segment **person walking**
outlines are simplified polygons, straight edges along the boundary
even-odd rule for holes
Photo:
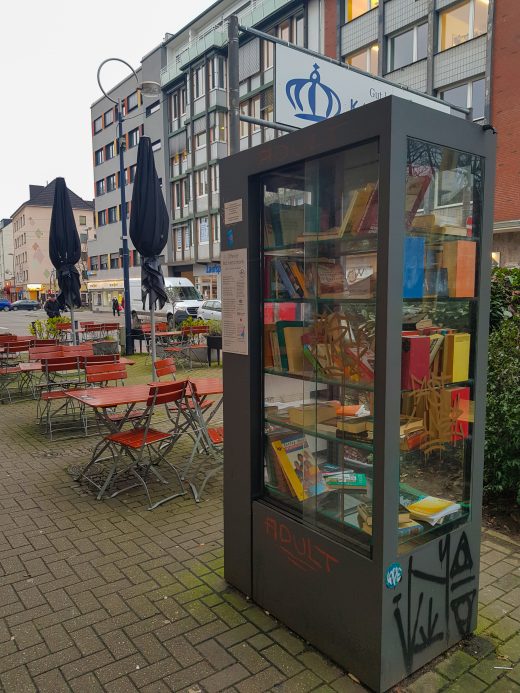
[[[120,309],[120,308],[118,300],[115,296],[112,301],[112,305],[113,315],[115,318],[116,312],[119,317]]]
[[[50,296],[47,300],[44,305],[44,309],[48,317],[51,318],[60,317],[60,310],[59,305],[54,296]]]

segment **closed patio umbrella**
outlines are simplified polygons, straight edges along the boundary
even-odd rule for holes
[[[50,259],[56,271],[60,293],[57,298],[58,304],[62,310],[66,308],[70,308],[73,343],[76,344],[76,335],[74,321],[74,307],[81,308],[80,276],[76,266],[81,257],[81,245],[74,218],[72,207],[64,178],[56,177],[49,238],[49,253]]]
[[[167,242],[169,223],[168,214],[155,166],[150,137],[141,137],[138,148],[136,171],[134,181],[130,221],[130,237],[136,249],[142,257],[141,274],[143,309],[146,309],[146,300],[148,296],[151,319],[152,371],[153,375],[156,356],[155,331],[155,319],[154,312],[157,302],[161,310],[168,300],[159,257]]]

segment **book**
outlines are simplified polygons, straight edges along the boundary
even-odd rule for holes
[[[272,351],[271,335],[275,330],[275,324],[264,324],[263,335],[263,363],[265,368],[273,368],[274,366],[273,349]]]
[[[376,285],[377,257],[377,253],[364,253],[366,254],[348,255],[345,258],[345,267],[346,289],[350,297],[357,298],[370,298],[374,296]]]
[[[283,369],[282,363],[281,354],[278,337],[275,325],[275,329],[269,332],[269,336],[271,345],[271,349],[273,364],[274,369],[281,370]]]
[[[310,497],[328,490],[314,457],[309,449],[305,436],[299,433],[281,436],[271,441],[272,448],[289,484],[297,499],[302,501]]]
[[[299,285],[301,289],[301,295],[305,297],[309,297],[309,292],[307,288],[303,266],[299,262],[295,261],[289,261],[289,266],[292,273]]]
[[[444,335],[438,333],[428,334],[430,340],[429,363],[430,367],[432,366],[435,358],[439,352],[442,346],[444,339]]]
[[[289,298],[299,298],[300,294],[294,285],[291,278],[288,273],[284,262],[280,259],[276,258],[274,262],[276,270],[280,279],[288,294]]]
[[[443,518],[451,514],[458,512],[461,508],[460,504],[456,503],[452,501],[431,496],[427,496],[419,500],[408,505],[407,509],[411,518],[429,523],[432,526],[436,524]]]
[[[287,358],[287,363],[289,372],[296,373],[301,373],[307,370],[311,370],[307,366],[307,361],[304,357],[301,339],[304,333],[305,327],[284,327],[285,351]]]
[[[440,394],[440,414],[441,418],[449,418],[451,422],[451,443],[468,438],[469,434],[469,420],[468,415],[470,407],[470,388],[467,386],[456,386],[441,389]]]
[[[425,268],[424,263],[425,239],[420,237],[406,236],[404,240],[403,275],[403,298],[423,298],[423,293]]]
[[[334,488],[347,488],[353,491],[366,491],[366,476],[364,473],[348,472],[344,470],[341,470],[336,472],[322,472],[324,482],[328,486]]]
[[[371,382],[374,380],[375,368],[375,354],[372,350],[365,346],[345,346],[344,351],[352,371],[356,375],[364,382]]]
[[[408,336],[402,337],[401,381],[401,388],[404,390],[410,390],[419,389],[429,375],[430,336],[424,335],[418,335],[416,336]]]
[[[319,261],[316,268],[316,292],[321,298],[330,295],[343,294],[346,290],[346,281],[344,269],[339,262],[334,260],[329,262]]]
[[[360,232],[360,224],[369,205],[371,199],[378,184],[370,182],[366,184],[363,188],[359,189],[346,225],[346,233],[352,234],[356,234]]]
[[[377,233],[378,229],[378,183],[376,183],[371,193],[358,225],[356,233],[361,234],[370,234]]]
[[[410,227],[414,221],[417,211],[420,209],[426,193],[432,179],[432,174],[426,175],[408,175],[406,179],[405,200],[405,217],[407,226]]]
[[[304,404],[298,407],[290,407],[288,410],[289,421],[293,424],[308,427],[329,420],[335,416],[335,411],[338,403],[333,401],[331,402],[315,402]]]
[[[443,246],[442,261],[442,265],[447,271],[448,292],[450,297],[473,297],[475,293],[476,248],[476,242],[468,240],[455,241],[445,242]]]
[[[452,333],[445,335],[445,345],[443,351],[443,356],[442,373],[448,382],[460,382],[468,380],[469,374],[469,363],[471,340],[471,335],[468,333]]]
[[[302,321],[297,321],[279,320],[276,324],[276,332],[281,362],[281,368],[284,370],[289,370],[289,364],[287,354],[286,339],[285,328],[300,328],[300,331],[296,333],[299,341],[297,345],[293,339],[293,333],[287,333],[291,335],[291,349],[297,348],[297,350],[301,352],[299,357],[295,356],[301,365],[303,362],[303,354],[301,346],[301,337],[306,330],[303,330],[304,324]],[[294,366],[294,359],[295,353],[293,349],[291,355],[291,359]]]

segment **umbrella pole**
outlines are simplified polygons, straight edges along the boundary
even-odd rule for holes
[[[151,342],[152,364],[152,376],[155,381],[155,372],[156,350],[155,327],[155,320],[154,303],[151,303],[151,328],[150,332],[151,336]]]
[[[72,306],[70,309],[71,322],[72,336],[72,341],[73,345],[77,345],[76,338],[76,334],[74,316],[74,309]]]

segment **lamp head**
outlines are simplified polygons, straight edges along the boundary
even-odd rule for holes
[[[151,98],[155,98],[161,95],[161,86],[159,83],[152,81],[143,81],[139,87],[141,91],[143,97]]]

